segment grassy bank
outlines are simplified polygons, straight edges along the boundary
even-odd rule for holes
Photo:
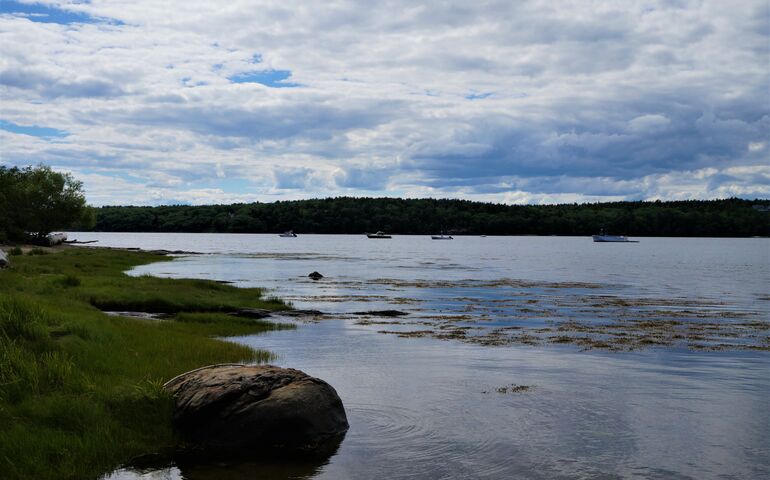
[[[270,360],[271,354],[213,338],[219,336],[250,334],[283,327],[271,323],[228,316],[224,312],[241,307],[276,309],[287,308],[280,300],[264,299],[259,289],[240,289],[210,281],[130,277],[121,273],[135,265],[165,260],[169,258],[141,252],[70,248],[56,253],[14,255],[11,268],[0,271],[0,450],[0,476],[4,479],[34,479],[93,478],[139,454],[169,451],[181,442],[170,429],[171,399],[162,391],[163,382],[185,371],[212,363]],[[168,320],[143,320],[105,315],[101,310],[163,312],[169,314]]]

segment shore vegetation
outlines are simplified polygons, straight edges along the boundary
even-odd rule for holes
[[[225,341],[220,337],[252,334],[291,326],[231,316],[226,313],[243,307],[276,310],[289,308],[279,300],[265,298],[261,289],[242,289],[208,280],[182,280],[128,276],[124,272],[137,265],[170,259],[161,255],[132,251],[62,247],[56,249],[13,250],[11,267],[0,272],[0,465],[2,479],[93,479],[135,457],[150,453],[169,453],[182,445],[170,426],[172,400],[162,389],[164,382],[185,371],[211,364],[235,362],[266,362],[273,356],[268,352]],[[137,311],[163,315],[140,319],[103,311]]]

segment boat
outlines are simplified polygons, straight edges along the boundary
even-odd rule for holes
[[[638,241],[628,239],[628,237],[620,235],[606,235],[602,229],[599,234],[592,236],[594,242],[619,243],[638,243]]]
[[[453,240],[453,237],[450,235],[444,235],[443,233],[439,235],[433,235],[430,237],[434,240]]]
[[[373,239],[388,239],[393,238],[389,235],[386,235],[383,231],[379,231],[375,233],[368,233],[366,234],[368,238]]]
[[[51,233],[45,237],[42,243],[48,246],[53,246],[61,244],[67,241],[67,235],[64,233]]]
[[[279,234],[279,237],[292,238],[297,237],[297,235],[292,231],[294,230],[290,230],[283,233]]]

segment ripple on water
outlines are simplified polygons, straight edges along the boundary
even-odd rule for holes
[[[381,473],[401,478],[500,478],[505,473],[510,471],[511,463],[508,448],[496,441],[494,435],[475,436],[464,436],[462,429],[447,428],[446,421],[451,422],[452,411],[443,411],[439,405],[428,413],[401,407],[370,404],[351,404],[346,407],[351,426],[343,446],[344,455],[351,455],[363,463],[372,453],[379,457],[371,468],[384,468]],[[432,420],[441,419],[441,425],[436,425]],[[473,418],[472,414],[465,421]]]

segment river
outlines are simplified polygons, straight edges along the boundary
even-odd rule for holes
[[[277,353],[276,364],[300,369],[333,385],[344,402],[351,427],[336,453],[326,460],[304,464],[261,461],[236,465],[183,463],[148,469],[124,467],[104,477],[108,480],[250,478],[375,479],[545,478],[765,478],[770,472],[770,346],[768,342],[770,302],[770,240],[761,239],[642,238],[639,244],[597,244],[583,237],[459,237],[447,242],[419,236],[396,236],[389,240],[370,240],[361,235],[306,235],[282,239],[276,235],[69,233],[70,238],[99,241],[97,245],[200,252],[133,269],[130,274],[213,279],[250,287],[263,287],[299,308],[322,310],[326,315],[297,320],[299,328],[230,340]],[[407,315],[392,318],[362,312],[396,309]],[[325,276],[316,282],[306,276],[316,270]]]

